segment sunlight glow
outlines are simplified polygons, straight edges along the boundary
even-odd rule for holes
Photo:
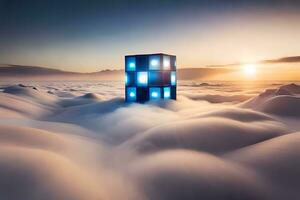
[[[257,71],[256,67],[258,67],[254,64],[246,64],[242,66],[243,73],[248,76],[250,77],[251,76],[255,76]]]

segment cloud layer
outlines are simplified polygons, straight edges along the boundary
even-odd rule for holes
[[[177,101],[155,102],[144,104],[127,104],[120,98],[116,98],[123,89],[118,83],[103,82],[99,83],[53,83],[34,83],[30,86],[20,85],[13,86],[5,85],[0,97],[0,199],[7,199],[123,199],[162,199],[233,199],[300,199],[297,189],[300,165],[296,156],[300,153],[299,136],[300,127],[296,122],[300,119],[298,114],[300,85],[288,85],[261,92],[266,86],[258,86],[245,91],[236,85],[214,84],[196,85],[192,83],[182,83]],[[202,96],[206,93],[214,95],[218,102],[212,102],[208,99],[191,97],[197,95]],[[238,98],[229,99],[229,96],[247,96],[247,100]],[[227,102],[221,99],[228,96]]]

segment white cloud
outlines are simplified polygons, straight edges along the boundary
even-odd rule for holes
[[[185,92],[181,91],[177,101],[160,102],[141,104],[126,104],[122,98],[110,98],[121,96],[123,89],[119,84],[108,82],[99,84],[98,89],[89,83],[32,83],[38,90],[27,87],[15,87],[6,89],[4,93],[0,93],[0,185],[0,198],[7,199],[135,199],[271,199],[284,199],[291,196],[295,199],[300,197],[297,191],[299,162],[296,155],[300,153],[298,136],[299,126],[291,126],[290,119],[285,118],[285,113],[277,112],[278,106],[272,103],[277,98],[286,98],[279,103],[282,108],[294,109],[289,106],[299,106],[298,94],[292,93],[288,97],[271,92],[267,95],[261,95],[240,104],[231,101],[227,104],[211,103],[200,98],[193,99],[186,96],[203,95],[203,87],[211,87],[211,85],[198,87],[185,85]],[[241,92],[240,86],[220,85],[206,89],[217,98],[248,94],[254,91],[261,91],[261,87]],[[46,93],[56,87],[53,94]],[[59,91],[64,91],[64,97],[61,97]],[[86,95],[91,89],[95,93]],[[295,121],[299,115],[293,115]],[[223,87],[224,91],[218,91]]]

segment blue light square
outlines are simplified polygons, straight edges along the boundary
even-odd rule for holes
[[[154,100],[162,98],[161,97],[161,88],[157,87],[150,87],[149,92],[150,100]]]
[[[136,101],[137,95],[136,91],[136,87],[127,87],[126,91],[126,95],[127,101],[134,102]]]
[[[126,57],[126,71],[135,71],[136,69],[136,58],[134,57]]]
[[[164,54],[163,59],[163,70],[170,70],[171,66],[171,63],[170,56],[165,56]]]
[[[127,87],[129,80],[128,75],[129,74],[125,73],[125,84]]]
[[[171,56],[171,61],[170,59],[171,63],[171,70],[176,70],[176,57],[175,56]]]
[[[171,97],[171,88],[169,87],[164,87],[163,89],[164,99],[170,99]]]
[[[125,85],[128,86],[135,86],[136,84],[136,76],[135,74],[137,73],[133,72],[125,72]]]
[[[160,57],[159,55],[154,55],[156,56],[149,56],[149,70],[160,70],[161,66]]]
[[[137,86],[145,87],[148,86],[148,72],[137,72]]]
[[[172,71],[174,72],[171,72],[171,85],[174,86],[176,85],[176,72]]]

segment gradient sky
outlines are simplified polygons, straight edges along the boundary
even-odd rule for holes
[[[124,55],[131,54],[163,52],[177,55],[179,67],[202,67],[208,65],[234,63],[300,55],[300,1],[276,0],[253,0],[249,1],[225,0],[187,0],[183,1],[169,0],[136,1],[114,0],[17,0],[0,0],[0,63],[42,66],[51,67],[71,71],[89,72],[105,69],[121,69],[123,65]]]

